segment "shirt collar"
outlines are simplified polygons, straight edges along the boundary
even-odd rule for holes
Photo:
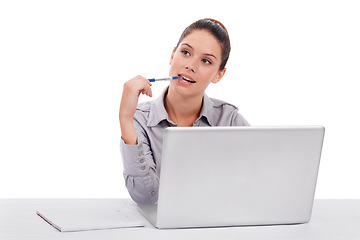
[[[162,121],[164,120],[168,121],[171,125],[175,125],[169,118],[166,110],[164,104],[164,98],[167,93],[168,89],[168,87],[164,89],[162,93],[158,98],[151,102],[150,107],[149,117],[147,122],[147,126],[149,127],[153,127],[157,125]],[[202,109],[200,115],[198,119],[199,120],[204,117],[205,117],[210,125],[211,126],[213,126],[212,112],[213,106],[213,102],[204,92]]]
[[[203,100],[203,104],[202,109],[200,113],[199,119],[202,119],[200,118],[205,117],[210,125],[211,126],[215,126],[213,125],[214,121],[213,116],[214,118],[213,104],[212,100],[204,93]]]
[[[147,122],[147,126],[149,127],[153,127],[157,125],[162,121],[165,120],[169,120],[167,121],[171,122],[169,118],[168,119],[168,115],[164,105],[164,98],[168,90],[168,88],[165,88],[162,93],[158,98],[151,102],[150,107],[149,117]]]

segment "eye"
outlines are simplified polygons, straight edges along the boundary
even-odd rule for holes
[[[209,60],[207,59],[202,59],[202,62],[206,63],[204,64],[209,64],[209,65],[213,63]]]
[[[182,54],[187,56],[191,54],[186,50],[182,50],[182,52],[181,50]]]

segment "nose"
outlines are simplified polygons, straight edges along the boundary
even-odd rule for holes
[[[195,70],[191,67],[188,65],[184,67],[187,68],[185,69],[192,71],[194,74],[195,72]]]
[[[189,59],[188,60],[185,65],[185,69],[188,70],[189,70],[194,73],[197,71],[195,71],[196,67],[195,64],[196,66],[196,59],[194,57]]]

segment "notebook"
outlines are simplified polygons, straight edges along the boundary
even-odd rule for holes
[[[83,205],[78,205],[74,206],[70,205],[47,207],[43,207],[36,212],[38,216],[57,230],[61,232],[87,231],[91,230],[112,229],[120,228],[139,227],[144,227],[145,220],[139,213],[128,204],[115,209],[113,206],[99,205],[94,204],[90,205],[85,204]]]
[[[316,185],[325,129],[321,126],[271,126],[267,127],[189,127],[167,128],[164,134],[158,200],[157,204],[149,205],[138,205],[138,209],[156,228],[181,228],[237,226],[305,223],[310,221]]]

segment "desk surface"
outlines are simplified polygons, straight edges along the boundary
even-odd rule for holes
[[[247,227],[212,228],[159,230],[155,228],[148,222],[145,227],[135,228],[103,230],[63,233],[59,232],[46,223],[36,215],[36,210],[43,207],[66,206],[74,206],[87,205],[96,207],[105,205],[112,209],[122,208],[125,204],[130,208],[136,209],[136,204],[129,199],[0,199],[0,239],[12,240],[23,239],[34,239],[38,240],[45,239],[85,239],[89,240],[94,239],[124,239],[128,240],[135,239],[204,239],[208,240],[215,239],[263,239],[270,240],[274,239],[278,240],[289,239],[293,240],[302,239],[311,240],[315,239],[334,240],[356,240],[360,239],[360,200],[315,200],[311,222],[307,224],[274,226]]]

